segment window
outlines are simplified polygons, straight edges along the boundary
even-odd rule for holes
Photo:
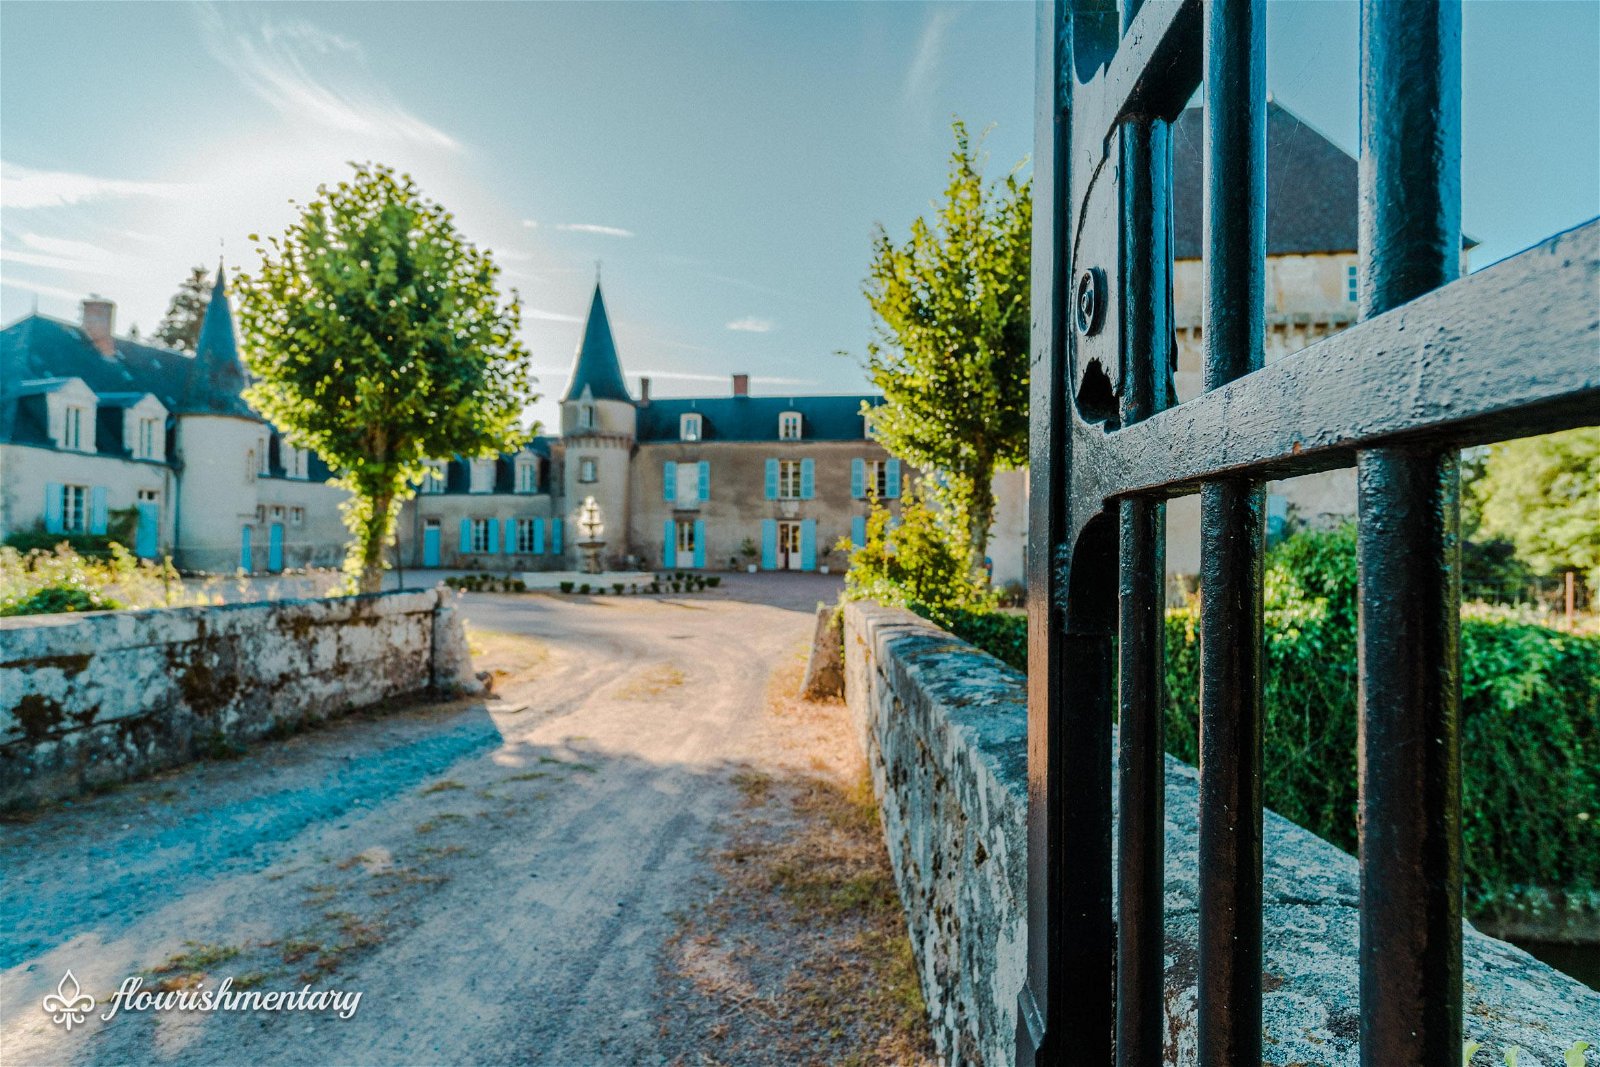
[[[64,532],[73,533],[85,532],[87,525],[87,510],[88,488],[80,485],[63,485],[62,490],[62,520]],[[70,412],[79,409],[69,409]]]
[[[293,507],[290,512],[290,523],[294,526],[303,526],[305,518],[305,511],[303,507]]]
[[[536,520],[530,519],[517,519],[515,526],[515,549],[518,554],[533,554],[541,550],[541,546],[536,545],[534,530]]]
[[[275,522],[280,522],[284,519],[285,509],[281,506],[273,506],[270,510],[270,517]]]
[[[585,404],[580,406],[578,424],[580,429],[591,429],[595,428],[595,407],[591,404]]]
[[[779,474],[778,495],[779,499],[799,499],[802,494],[802,462],[798,460],[781,460],[779,464]]]
[[[528,459],[519,459],[516,464],[515,492],[525,494],[531,494],[538,492],[538,472],[536,460]]]
[[[446,488],[446,467],[443,461],[428,461],[427,465],[428,469],[425,475],[420,489],[421,493],[431,495],[444,493]]]
[[[266,516],[266,506],[258,504],[255,510],[255,520],[257,523],[261,523],[265,522]]]
[[[675,502],[680,507],[691,507],[700,502],[699,463],[680,462],[676,465],[675,476]]]
[[[308,475],[308,454],[306,450],[290,445],[285,442],[280,442],[280,455],[285,476],[294,479],[305,479]]]
[[[680,418],[680,439],[684,441],[702,441],[702,416],[697,413],[685,413]]]
[[[597,481],[597,466],[595,458],[580,458],[578,480],[582,483],[592,483]]]
[[[471,519],[469,526],[469,544],[468,551],[475,553],[487,553],[492,551],[489,529],[489,519]]]
[[[692,559],[695,551],[695,521],[679,521],[675,524],[676,534],[676,551],[681,559],[686,555]]]
[[[268,452],[266,438],[261,438],[258,443],[258,450],[256,454],[259,458],[259,468],[258,472],[260,476],[269,476],[271,472],[270,469],[270,457]]]
[[[246,462],[246,475],[247,481],[254,481],[257,475],[257,470],[256,451],[253,449],[247,451]]]
[[[489,493],[494,491],[495,485],[495,468],[496,462],[494,458],[484,458],[471,460],[470,493]]]
[[[869,494],[873,494],[881,499],[886,497],[888,488],[887,469],[887,461],[880,459],[866,460],[866,489]]]
[[[77,450],[82,449],[82,429],[84,409],[80,407],[72,406],[66,408],[64,412],[63,432],[61,448]]]
[[[137,491],[136,498],[139,502],[155,502],[159,500],[159,491],[152,489],[141,489]]]
[[[1349,302],[1354,303],[1358,301],[1358,267],[1354,264],[1347,266],[1347,297]]]
[[[802,433],[802,415],[797,412],[785,412],[780,415],[779,424],[779,439],[788,441],[801,439]]]
[[[157,446],[158,420],[154,418],[140,418],[137,423],[135,447],[135,458],[148,459],[158,458]]]

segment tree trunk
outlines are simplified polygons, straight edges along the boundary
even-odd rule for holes
[[[358,593],[381,593],[384,573],[383,555],[389,527],[390,512],[395,501],[392,494],[383,494],[372,498],[370,512],[362,533],[361,558]]]
[[[988,537],[994,514],[993,466],[991,464],[980,470],[973,483],[969,514],[969,537],[972,568],[975,574],[984,572]]]

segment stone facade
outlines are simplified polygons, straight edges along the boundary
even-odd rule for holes
[[[442,589],[366,596],[138,611],[100,612],[0,620],[0,808],[32,804],[126,781],[224,749],[385,701],[427,693],[448,695],[479,691],[450,594]]]
[[[1010,1064],[1014,1052],[1017,998],[1026,977],[1027,801],[1026,681],[1022,675],[905,611],[858,602],[846,605],[844,643],[846,695],[871,772],[937,1048],[945,1063]],[[1267,1064],[1356,1064],[1359,1017],[1357,966],[1359,880],[1354,858],[1269,811],[1265,824],[1265,1046]],[[1521,1048],[1519,1063],[1557,1067],[1573,1042],[1600,1034],[1600,994],[1534,960],[1528,953],[1467,928],[1465,932],[1466,1038],[1484,1044],[1483,1060],[1498,1063],[1506,1047]],[[1166,782],[1166,1063],[1194,1064],[1196,1052],[1198,774],[1193,768],[1168,758]]]

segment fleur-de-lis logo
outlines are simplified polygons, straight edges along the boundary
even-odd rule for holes
[[[93,1011],[96,1002],[93,996],[83,992],[79,982],[69,969],[59,983],[56,992],[44,997],[42,1003],[43,1010],[52,1014],[53,1023],[63,1024],[69,1032],[74,1025],[82,1023],[89,1012]]]

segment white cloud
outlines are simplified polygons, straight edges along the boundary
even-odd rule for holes
[[[726,330],[741,332],[766,333],[775,330],[775,324],[770,320],[754,317],[747,317],[726,323]]]
[[[539,224],[538,224],[537,220],[531,219],[522,219],[522,227],[530,229],[537,229]]]
[[[260,21],[252,30],[232,27],[216,5],[197,7],[207,48],[218,61],[234,72],[246,88],[289,118],[346,132],[416,143],[451,150],[460,149],[458,140],[407,111],[373,78],[358,44],[303,21],[281,22]]]
[[[16,210],[68,206],[96,200],[132,197],[180,198],[192,191],[192,186],[179,183],[100,178],[71,172],[40,170],[0,161],[0,201],[7,210]]]
[[[942,7],[931,10],[920,35],[915,54],[907,71],[903,84],[903,98],[908,101],[917,101],[932,93],[939,64],[943,54],[946,31],[957,14],[953,8]]]
[[[578,323],[584,320],[577,316],[543,309],[524,307],[521,313],[523,318],[544,321],[567,323]]]
[[[565,223],[556,225],[556,229],[561,231],[586,233],[619,237],[631,237],[635,236],[633,231],[617,227],[602,225],[582,223]]]
[[[118,259],[111,251],[91,243],[24,232],[19,239],[22,247],[0,247],[0,261],[9,266],[27,266],[71,273],[90,274],[100,276],[114,276],[126,271],[131,261]]]

